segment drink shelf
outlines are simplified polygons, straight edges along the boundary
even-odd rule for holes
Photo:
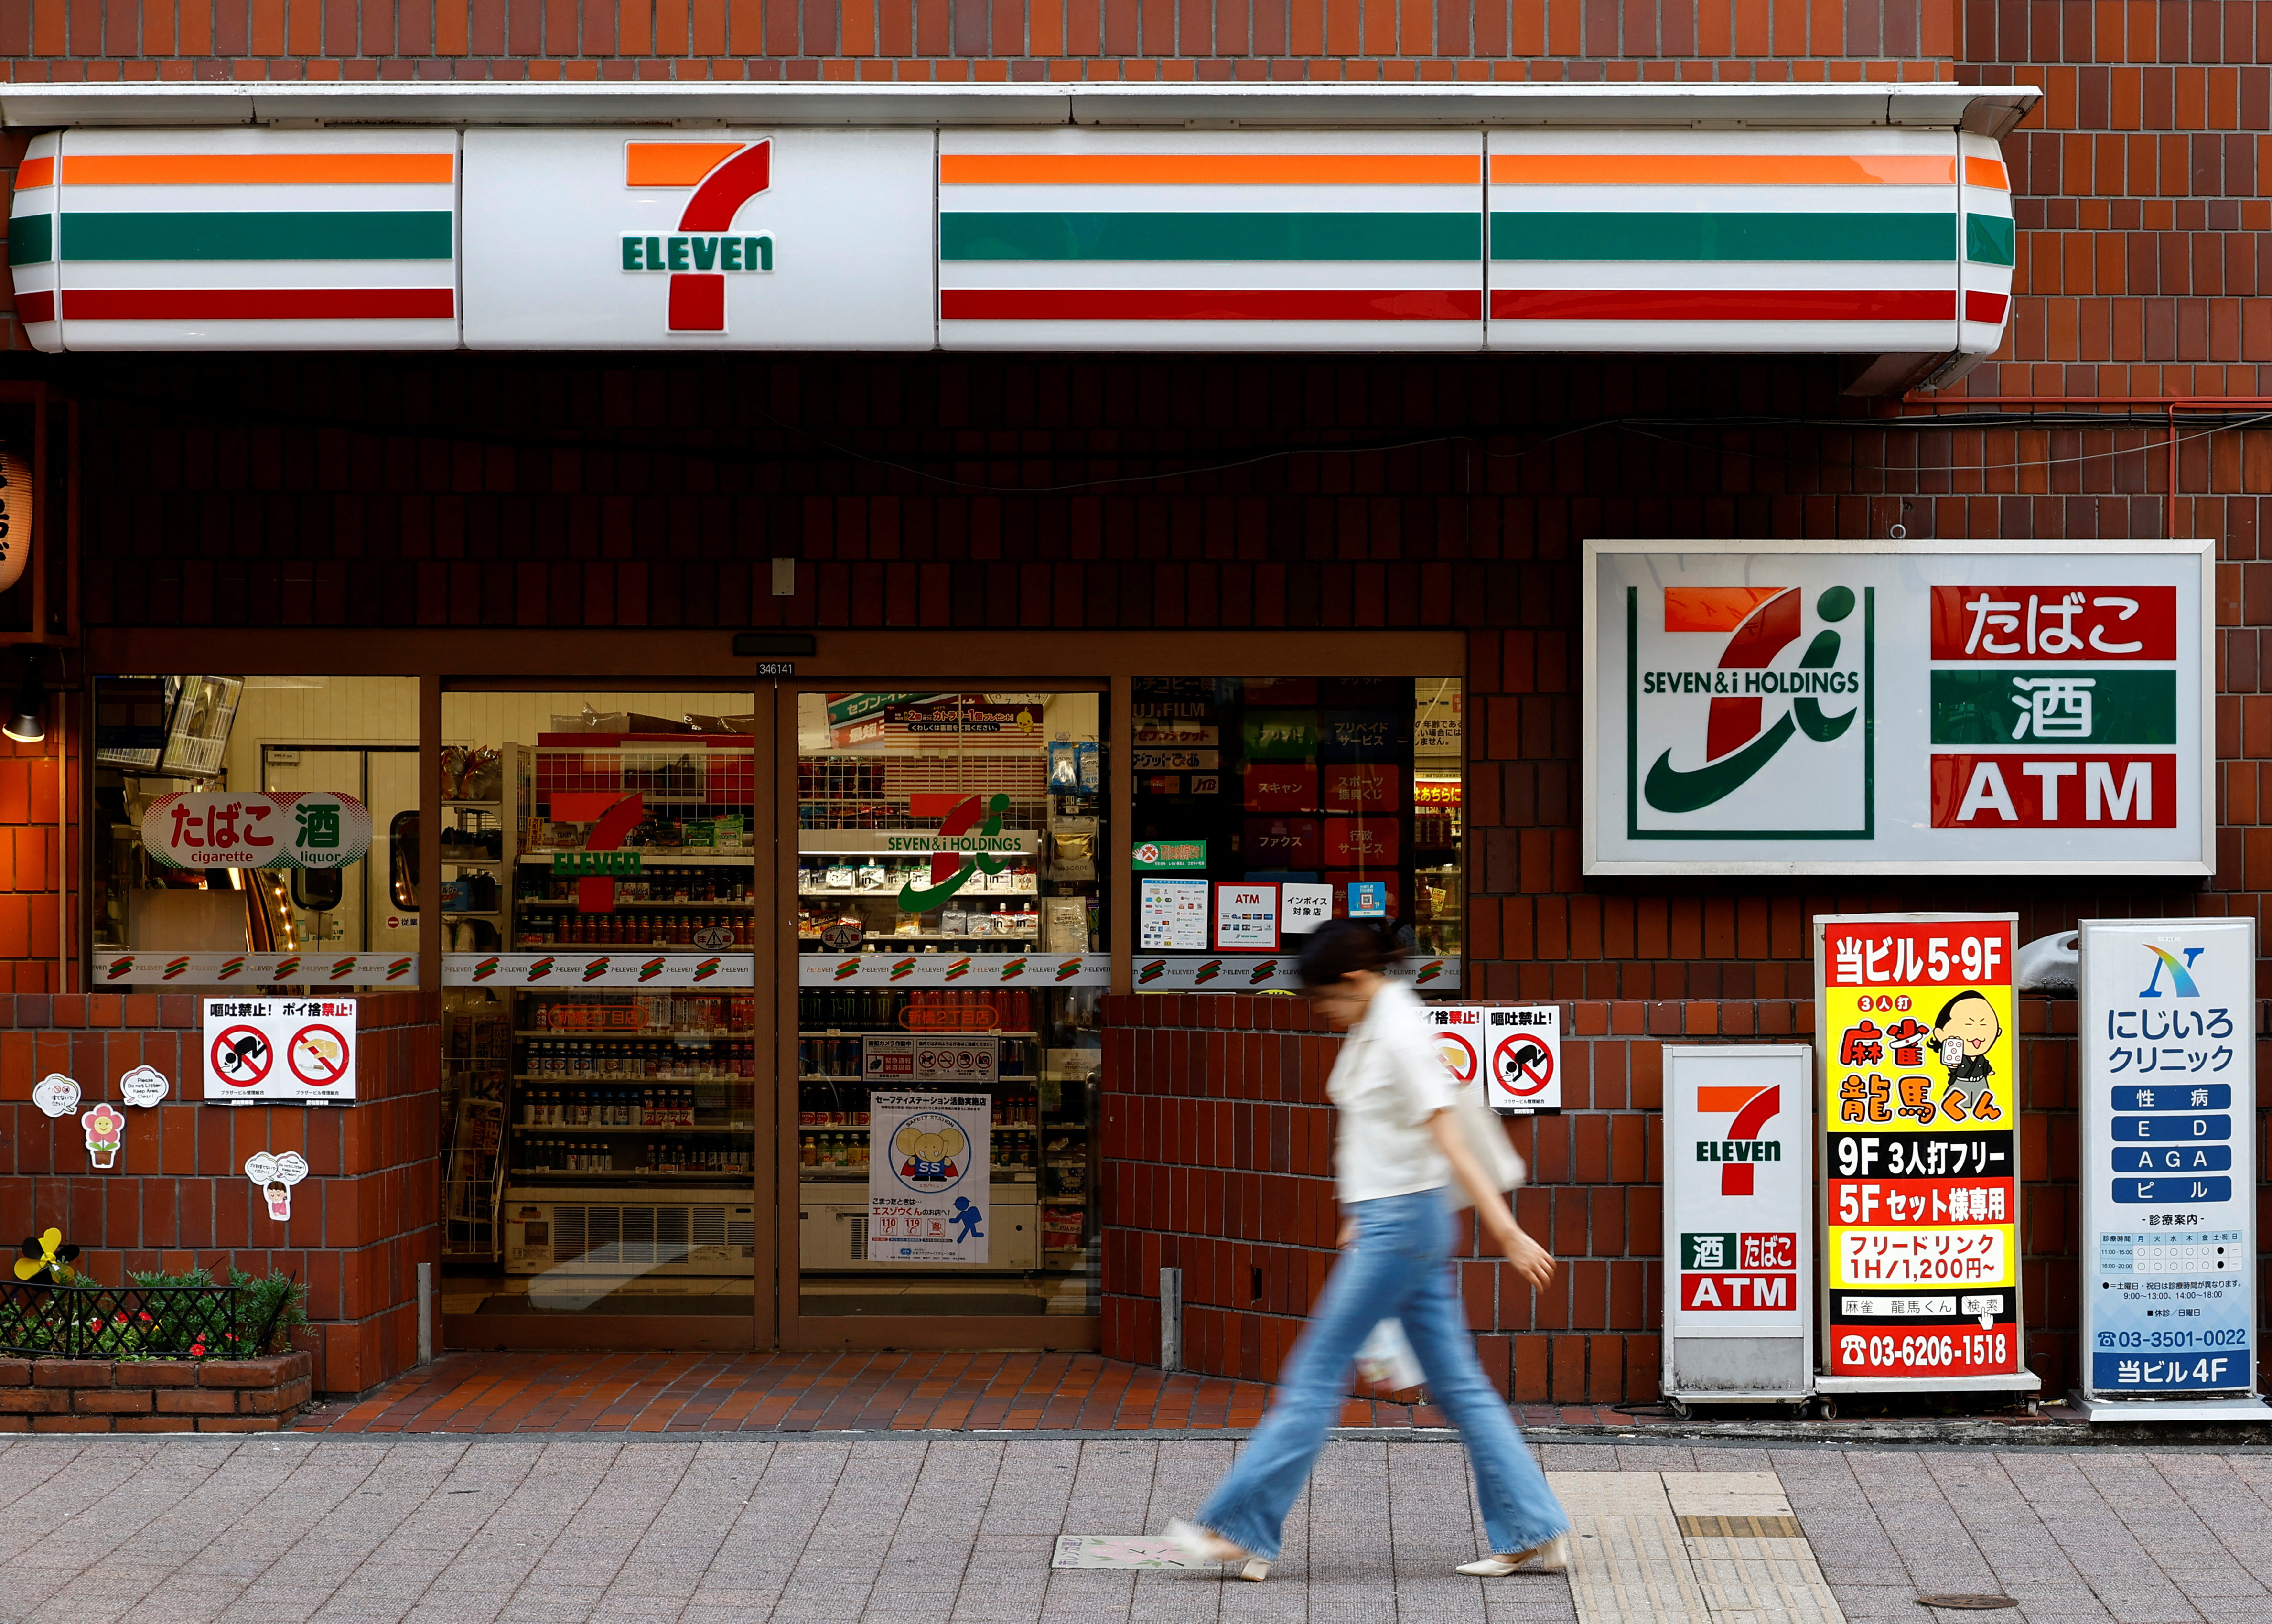
[[[656,1078],[592,1074],[514,1074],[512,1081],[562,1089],[572,1089],[588,1086],[673,1088],[690,1083],[712,1082],[738,1082],[753,1083],[758,1080],[734,1074],[707,1074]]]
[[[720,852],[707,849],[683,852],[653,848],[632,847],[619,849],[661,866],[717,865],[755,868],[755,853],[749,851]],[[560,855],[579,856],[588,855],[580,849],[542,849],[522,852],[519,859],[522,864],[541,864],[549,869],[553,857]],[[612,878],[631,879],[637,876],[618,875]],[[593,875],[579,878],[611,877]]]
[[[661,1126],[581,1124],[514,1124],[506,1125],[515,1133],[562,1137],[592,1134],[639,1135],[751,1134],[754,1131],[754,1124],[722,1126],[707,1125]]]
[[[515,1029],[515,1037],[564,1042],[584,1042],[708,1040],[724,1038],[755,1039],[755,1029],[708,1029],[697,1030],[672,1031],[645,1029],[557,1028],[547,1029]],[[518,992],[533,991],[528,989],[512,989]]]
[[[669,910],[729,908],[747,909],[755,906],[751,899],[691,902],[653,901],[619,898],[614,914]],[[579,904],[573,899],[555,900],[517,898],[517,908],[521,910],[577,910]],[[588,917],[609,917],[612,914],[600,914]]]
[[[919,1030],[898,1028],[870,1028],[844,1030],[835,1029],[799,1029],[798,1037],[856,1037],[872,1035],[912,1036],[953,1038],[957,1037],[988,1037],[1026,1038],[1038,1037],[1034,1030],[1004,1030],[997,1029],[929,1029]]]
[[[607,1171],[572,1171],[527,1167],[513,1167],[510,1173],[522,1186],[569,1181],[594,1185],[614,1184],[646,1187],[660,1182],[753,1185],[754,1170],[720,1172],[706,1171],[669,1171],[658,1170],[613,1170]],[[508,1199],[531,1199],[524,1195],[515,1195]]]

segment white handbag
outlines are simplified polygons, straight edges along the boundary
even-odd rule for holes
[[[1525,1181],[1528,1172],[1521,1157],[1510,1142],[1499,1117],[1484,1102],[1484,1089],[1480,1080],[1455,1089],[1454,1109],[1472,1154],[1497,1189],[1510,1194]],[[1454,1210],[1465,1209],[1473,1204],[1455,1181],[1449,1190]]]

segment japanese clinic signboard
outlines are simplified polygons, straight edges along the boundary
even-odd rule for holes
[[[356,1002],[352,999],[203,999],[202,1044],[205,1103],[228,1104],[272,1103],[324,1104],[351,1102],[356,1097]]]
[[[235,867],[315,869],[341,868],[362,860],[370,846],[373,825],[367,807],[355,797],[326,791],[231,792],[169,792],[153,800],[139,826],[143,846],[154,860],[168,866],[188,869]]]
[[[2084,922],[2081,927],[2080,1043],[2082,1098],[2084,1398],[2093,1418],[2167,1418],[2168,1403],[2118,1402],[2223,1397],[2240,1416],[2265,1417],[2254,1385],[2254,920],[2243,917]]]
[[[1665,1165],[1663,1391],[1676,1400],[1805,1399],[1812,1374],[1812,1050],[1805,1045],[1729,1045],[1669,1046],[1664,1051]]]
[[[2022,1365],[2018,1261],[2017,1062],[2013,977],[2016,915],[1902,914],[1816,917],[1817,1034],[1822,1068],[1824,1246],[1823,1389],[1855,1391],[1916,1386],[2033,1389],[2039,1380]]]
[[[875,1091],[871,1094],[870,1207],[867,1259],[872,1262],[987,1262],[989,1258],[990,1095],[982,1093]]]
[[[2006,542],[1959,550],[1917,543],[1587,543],[1583,732],[1589,811],[1581,834],[1586,873],[2098,873],[2206,875],[2214,868],[2211,543],[2180,541],[2107,543]]]

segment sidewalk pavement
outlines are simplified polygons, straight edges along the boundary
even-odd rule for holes
[[[1579,1523],[1576,1573],[1476,1582],[1450,1571],[1482,1548],[1461,1452],[1450,1441],[1332,1442],[1267,1583],[1250,1586],[1204,1571],[1053,1570],[1064,1535],[1152,1532],[1194,1506],[1240,1445],[1229,1437],[1043,1439],[911,1432],[884,1437],[347,1436],[26,1438],[0,1445],[1,1620],[9,1624],[299,1624],[305,1620],[477,1624],[1084,1624],[1097,1620],[1656,1624],[1951,1624],[1962,1615],[1919,1607],[1921,1593],[2008,1594],[2020,1605],[1992,1616],[2034,1624],[2258,1624],[2272,1617],[2272,1465],[2256,1450],[1754,1448],[1660,1444],[1547,1444],[1541,1452]]]

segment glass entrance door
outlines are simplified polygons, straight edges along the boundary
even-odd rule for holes
[[[796,695],[796,826],[782,902],[793,905],[797,977],[795,1071],[796,1312],[811,1326],[895,1321],[893,1334],[921,1346],[924,1325],[960,1319],[1095,1315],[1098,1312],[1097,1143],[1100,1006],[1108,984],[1102,694],[1087,692],[805,692]]]
[[[590,1345],[597,1319],[721,1321],[721,1343],[745,1345],[757,1309],[759,1054],[767,1053],[751,966],[757,850],[755,724],[745,693],[560,693],[445,692],[441,870],[417,898],[445,917],[446,1310],[455,1346],[528,1342],[503,1321],[552,1321],[556,1345]],[[656,1346],[700,1343],[663,1328],[645,1338]]]

